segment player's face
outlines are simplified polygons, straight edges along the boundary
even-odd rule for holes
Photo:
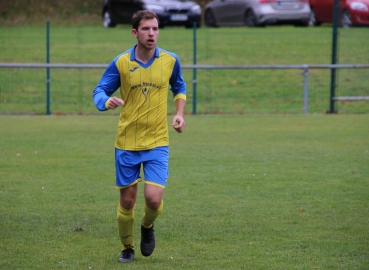
[[[141,20],[138,30],[132,29],[132,34],[137,38],[138,42],[138,46],[140,46],[148,50],[153,50],[151,49],[155,48],[159,33],[158,21],[156,19],[153,19],[149,20]]]

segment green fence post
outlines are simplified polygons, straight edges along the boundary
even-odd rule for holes
[[[196,109],[197,103],[197,88],[196,90],[197,84],[197,70],[195,67],[193,70],[193,103],[192,114],[195,115],[196,115],[197,111],[197,107]],[[196,61],[197,55],[196,57],[197,52],[196,45],[196,33],[197,29],[196,20],[193,24],[193,64],[196,65]]]
[[[338,20],[339,4],[339,0],[334,0],[333,15],[333,23],[332,44],[332,60],[331,62],[334,66],[337,62],[337,46],[338,26]],[[330,95],[330,108],[329,113],[336,113],[335,104],[335,100],[334,100],[336,93],[335,94],[336,86],[336,68],[332,68],[331,71]]]
[[[50,69],[48,66],[46,69],[46,115],[50,115]],[[48,19],[46,27],[46,63],[49,64],[50,62],[50,22]]]

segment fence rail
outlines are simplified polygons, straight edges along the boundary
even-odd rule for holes
[[[303,87],[303,98],[304,114],[308,113],[308,103],[309,90],[308,86],[309,74],[309,69],[369,69],[369,64],[315,64],[313,65],[304,64],[300,65],[182,65],[182,69],[192,69],[195,73],[197,69],[204,69],[208,70],[215,69],[249,69],[268,69],[272,70],[279,69],[302,69],[304,78]],[[47,70],[52,68],[67,69],[106,69],[108,65],[106,64],[69,64],[57,63],[53,64],[49,63],[0,63],[0,68],[46,68]],[[334,101],[364,101],[369,100],[369,96],[334,96],[330,98]],[[196,114],[197,103],[196,105],[197,98],[196,87],[197,83],[196,76],[194,76],[193,85],[193,95],[192,114]],[[50,101],[47,97],[47,107],[46,114],[50,114]],[[51,81],[47,78],[47,96],[49,97],[49,90]]]
[[[181,65],[182,69],[304,69],[302,70],[311,69],[365,69],[369,68],[369,64],[334,64],[336,65],[328,64],[304,64],[300,65]],[[68,64],[58,63],[54,64],[38,63],[0,63],[0,67],[5,68],[74,68],[97,69],[103,69],[107,68],[108,64]]]

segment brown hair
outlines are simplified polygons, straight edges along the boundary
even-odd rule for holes
[[[156,19],[159,22],[158,18],[156,14],[150,11],[146,10],[140,10],[133,14],[132,19],[132,28],[138,30],[138,28],[140,24],[141,20],[145,19],[146,20]]]

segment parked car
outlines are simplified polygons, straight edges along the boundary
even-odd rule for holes
[[[201,7],[195,2],[188,0],[104,0],[102,12],[103,26],[106,27],[114,27],[119,24],[131,23],[132,15],[139,10],[149,10],[155,13],[159,19],[159,26],[163,27],[167,25],[179,25],[184,26],[187,28],[193,27],[193,23],[196,22],[197,27],[201,27]]]
[[[365,25],[369,26],[369,0],[339,0],[339,22],[342,27],[350,27],[354,25]],[[333,20],[334,0],[310,0],[310,6],[312,11],[310,25],[313,26],[319,25],[322,23],[331,23]]]
[[[227,26],[238,26],[245,25],[249,27],[257,26],[261,26],[273,24],[287,23],[306,26],[308,25],[311,11],[309,5],[308,0],[213,0],[205,6],[204,15],[205,25],[210,27]]]

